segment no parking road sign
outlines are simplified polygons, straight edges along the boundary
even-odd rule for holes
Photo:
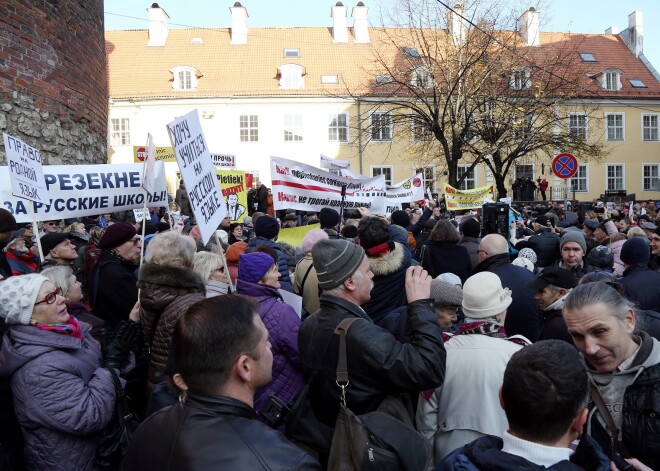
[[[562,179],[566,179],[574,176],[578,169],[578,164],[576,158],[572,155],[568,153],[563,153],[556,156],[553,160],[552,165],[553,173],[558,177]]]

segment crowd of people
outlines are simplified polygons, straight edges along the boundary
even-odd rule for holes
[[[140,423],[121,462],[121,469],[325,469],[332,450],[332,435],[343,403],[357,416],[378,410],[389,401],[396,401],[433,450],[424,470],[660,469],[660,222],[655,201],[610,207],[598,200],[579,214],[559,203],[512,204],[508,231],[494,230],[483,210],[449,213],[442,200],[414,203],[385,217],[362,208],[341,214],[329,207],[316,212],[269,211],[267,187],[255,188],[242,222],[223,219],[214,238],[203,241],[182,185],[168,211],[151,209],[146,221],[135,221],[131,212],[19,224],[10,213],[0,208],[0,327],[0,468],[18,470],[99,470],[97,445],[114,420],[121,388]],[[308,225],[299,247],[278,240],[282,229]],[[337,383],[338,360],[342,352],[347,357],[348,384]],[[348,318],[356,320],[342,344],[337,327]],[[287,421],[288,414],[306,412],[304,421]],[[294,292],[302,298],[301,307],[289,300]]]

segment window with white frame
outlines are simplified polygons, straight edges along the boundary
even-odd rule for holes
[[[528,68],[516,68],[512,73],[510,80],[510,87],[514,90],[525,90],[531,88],[531,70]]]
[[[658,120],[659,114],[642,114],[642,121],[643,141],[659,141]]]
[[[392,166],[371,166],[371,176],[374,177],[382,175],[385,177],[385,184],[391,186],[393,181],[392,176]]]
[[[349,118],[348,113],[338,113],[329,115],[328,136],[329,141],[334,142],[348,142],[348,132]]]
[[[643,191],[660,191],[660,184],[659,180],[660,176],[660,164],[643,164]]]
[[[129,118],[111,118],[111,145],[113,146],[130,145],[130,125]]]
[[[284,115],[284,142],[301,142],[303,139],[302,133],[303,121],[302,115]]]
[[[619,70],[608,70],[603,72],[602,85],[603,89],[610,91],[617,91],[621,89],[620,74]]]
[[[513,124],[512,135],[514,139],[525,141],[529,140],[532,135],[531,127],[532,129],[532,116],[529,112],[525,114],[519,114],[514,116],[513,120]]]
[[[624,113],[606,113],[607,139],[609,141],[624,141]]]
[[[280,83],[280,87],[283,89],[303,89],[305,85],[304,81],[305,69],[304,67],[296,64],[286,64],[279,67]]]
[[[370,123],[371,140],[376,141],[392,141],[392,121],[390,112],[373,112],[370,117],[371,122]]]
[[[614,191],[625,190],[625,169],[624,164],[606,164],[606,191]]]
[[[578,164],[578,168],[575,174],[572,178],[572,187],[575,192],[588,192],[588,164]]]
[[[412,69],[411,76],[411,86],[416,88],[425,89],[430,88],[433,84],[431,76],[427,67],[423,66],[419,66]]]
[[[177,66],[170,70],[173,75],[172,89],[177,90],[185,91],[189,90],[196,90],[198,83],[197,71],[194,67],[186,66]]]
[[[415,175],[419,173],[423,175],[423,183],[425,191],[430,188],[431,192],[436,192],[435,170],[435,166],[428,166],[424,167],[418,167],[413,169],[413,174]]]
[[[418,116],[413,115],[411,119],[411,128],[414,141],[428,141],[432,140],[433,136],[428,124],[424,119]]]
[[[460,190],[470,190],[476,188],[476,166],[469,170],[470,165],[458,165],[456,179],[460,179],[463,175],[467,173],[465,178],[458,188]]]
[[[569,135],[572,140],[586,140],[587,136],[587,118],[585,113],[569,113]]]
[[[258,115],[241,115],[239,120],[240,124],[240,142],[258,142],[259,138],[258,121]]]

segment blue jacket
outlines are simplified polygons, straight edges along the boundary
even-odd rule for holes
[[[290,277],[286,255],[280,246],[275,241],[259,236],[255,236],[254,238],[250,239],[245,251],[247,253],[254,252],[259,245],[266,245],[272,247],[277,252],[278,258],[278,270],[281,275],[280,280],[281,288],[292,293],[294,292]]]
[[[619,280],[625,289],[626,295],[629,299],[635,302],[640,309],[660,311],[660,272],[656,272],[649,269],[644,265],[639,264],[628,267],[623,273],[623,277]]]

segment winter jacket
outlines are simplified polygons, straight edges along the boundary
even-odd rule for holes
[[[313,314],[320,308],[318,279],[316,271],[313,265],[313,261],[311,253],[307,253],[297,264],[294,275],[294,291],[303,298],[302,302],[304,311],[309,314]]]
[[[654,338],[660,341],[660,312],[635,308],[634,309],[637,321],[636,324],[636,328],[637,328]]]
[[[268,331],[273,356],[272,381],[255,395],[254,402],[254,407],[258,412],[265,405],[270,395],[274,393],[285,403],[289,403],[302,389],[304,385],[298,348],[298,334],[301,323],[300,319],[292,307],[284,303],[277,289],[269,285],[246,282],[240,279],[237,282],[237,293],[253,297],[259,304],[258,312]]]
[[[259,245],[266,245],[272,247],[277,252],[278,258],[278,270],[281,276],[280,279],[281,288],[292,293],[294,292],[289,273],[287,256],[279,245],[275,241],[259,236],[253,237],[255,238],[250,239],[246,248],[245,253],[254,252]]]
[[[599,446],[588,436],[583,435],[574,453],[569,459],[556,463],[548,468],[531,462],[519,456],[502,451],[503,443],[502,439],[494,436],[485,436],[456,450],[447,457],[436,470],[439,471],[539,471],[543,470],[564,471],[610,471],[610,461],[603,453]]]
[[[623,246],[627,239],[623,239],[613,242],[611,242],[609,246],[613,253],[614,257],[614,261],[613,272],[615,276],[619,277],[623,276],[623,273],[625,269],[624,265],[620,258],[620,254]]]
[[[544,227],[539,233],[529,238],[523,246],[533,249],[537,256],[537,265],[544,268],[547,267],[552,266],[559,253],[559,247],[560,239],[558,235],[554,233],[548,228]],[[519,248],[517,244],[515,248]]]
[[[463,283],[469,276],[471,269],[471,261],[470,256],[466,247],[453,243],[442,243],[429,240],[420,253],[420,262],[426,271],[434,278],[440,274],[449,272],[457,275]]]
[[[199,471],[206,470],[230,471],[239,470],[272,471],[321,470],[319,463],[308,454],[290,442],[279,432],[256,420],[255,410],[247,404],[229,397],[205,395],[190,391],[185,402],[162,410],[149,417],[136,431],[122,463],[122,471],[146,471],[177,470]]]
[[[627,297],[634,302],[641,309],[646,309],[660,311],[660,273],[652,271],[642,264],[630,266],[624,271],[623,276],[619,281],[624,286]]]
[[[175,200],[180,209],[181,214],[187,216],[193,216],[193,214],[187,192],[183,184],[176,192],[175,196]]]
[[[511,341],[480,334],[467,334],[452,336],[444,345],[448,356],[444,383],[429,396],[424,394],[420,396],[417,412],[417,429],[433,443],[436,466],[450,453],[457,448],[484,435],[493,435],[501,437],[508,427],[507,418],[499,403],[499,391],[502,385],[504,371],[511,356],[523,347]]]
[[[144,336],[145,346],[145,351],[151,351],[148,372],[149,381],[154,384],[166,380],[168,376],[160,374],[165,369],[172,340],[173,329],[178,320],[191,305],[205,298],[205,287],[200,277],[190,269],[186,269],[149,263],[144,263],[141,268],[138,284],[140,288],[140,320]],[[154,332],[154,322],[156,327]]]
[[[562,314],[562,309],[553,309],[548,311],[542,311],[542,318],[539,336],[537,340],[547,340],[552,339],[563,340],[573,345],[574,345],[573,339],[568,332],[567,327]]]
[[[102,355],[99,343],[91,337],[89,324],[81,323],[84,338],[78,339],[71,336],[22,325],[12,326],[5,335],[0,352],[0,377],[10,377],[16,415],[24,434],[26,467],[30,470],[93,470],[95,465],[95,449],[103,429],[111,420],[115,399],[115,390],[110,372],[102,367]]]
[[[370,269],[374,274],[370,300],[362,305],[362,308],[375,323],[379,323],[390,311],[407,304],[405,288],[405,277],[406,271],[411,265],[412,255],[402,244],[394,242],[395,249],[380,257],[368,257]]]
[[[479,263],[479,256],[478,252],[481,239],[479,238],[470,237],[462,236],[461,240],[458,245],[465,247],[467,251],[470,258],[470,273]]]
[[[95,314],[106,322],[106,326],[110,329],[115,329],[120,321],[127,319],[138,298],[137,277],[135,272],[137,266],[120,258],[109,251],[103,251],[99,260],[92,269],[90,276],[87,280],[87,292]]]
[[[537,304],[533,297],[534,293],[525,285],[536,277],[526,269],[510,264],[508,253],[492,256],[481,262],[475,269],[473,274],[485,271],[493,272],[499,276],[503,287],[509,288],[512,292],[512,302],[507,311],[505,322],[505,329],[508,336],[521,335],[534,342],[538,337],[540,327],[541,315]]]
[[[38,260],[38,256],[35,260],[36,255],[30,249],[27,252],[21,253],[11,249],[6,251],[6,258],[9,265],[14,276],[25,274],[36,273],[38,266],[37,262]]]
[[[660,342],[647,334],[641,333],[640,347],[630,367],[622,371],[616,370],[610,373],[600,373],[594,370],[587,363],[590,380],[597,386],[608,409],[613,412],[613,417],[621,432],[622,439],[632,456],[654,470],[660,469],[660,399]],[[605,424],[594,404],[590,403],[589,414],[585,431],[597,441],[608,455],[611,453],[611,442]]]
[[[446,355],[442,339],[442,332],[429,300],[418,300],[408,305],[407,333],[411,339],[410,343],[401,343],[389,332],[376,325],[360,307],[340,297],[321,294],[321,309],[313,316],[308,317],[302,324],[299,335],[299,347],[305,379],[310,385],[309,395],[313,411],[321,422],[333,427],[338,414],[341,390],[336,384],[336,370],[339,352],[339,336],[333,332],[342,320],[357,317],[362,318],[351,326],[346,339],[348,372],[350,383],[346,390],[346,404],[357,415],[375,410],[388,394],[417,395],[419,391],[438,387],[443,383]]]

